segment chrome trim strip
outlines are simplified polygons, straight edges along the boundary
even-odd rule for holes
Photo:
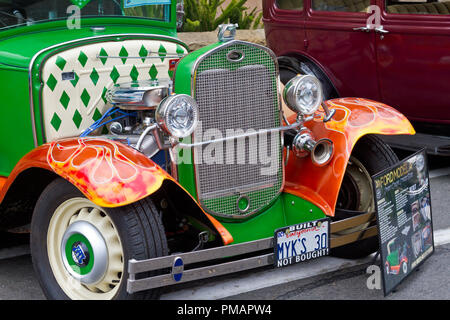
[[[223,275],[270,265],[274,263],[274,253],[267,254],[240,260],[189,270],[183,272],[182,278],[178,282],[174,280],[172,274],[165,274],[158,276],[135,280],[128,279],[127,284],[127,292],[132,293],[148,289],[156,288],[174,284],[181,283]]]
[[[150,56],[140,57],[130,56],[126,57],[114,56],[105,56],[97,55],[96,58],[99,59],[105,58],[112,59],[152,59],[171,58],[181,58],[187,55],[185,54],[178,54],[170,53],[169,55],[159,56]]]
[[[174,143],[174,146],[177,146],[181,148],[191,148],[213,143],[218,143],[236,139],[240,139],[248,137],[256,136],[262,134],[272,133],[276,132],[285,131],[297,128],[303,125],[303,121],[298,121],[290,125],[256,131],[245,134],[230,137],[226,137],[219,139],[215,140],[211,140],[193,143],[188,144],[184,143]]]
[[[129,37],[127,36],[137,37],[141,37],[153,39],[158,40],[165,40],[175,42],[184,46],[186,50],[188,50],[188,46],[177,38],[170,36],[165,36],[153,34],[115,34],[96,36],[72,40],[56,44],[40,50],[33,56],[31,60],[28,68],[30,104],[30,109],[32,126],[34,146],[38,147],[37,135],[37,131],[35,121],[33,94],[32,81],[32,69],[34,64],[36,60],[40,55],[46,51],[50,50],[67,45],[75,43],[80,42],[91,40],[96,40],[106,38]],[[116,41],[120,41],[117,38]]]
[[[144,260],[138,261],[134,259],[129,260],[128,265],[128,273],[133,274],[156,270],[172,266],[173,259],[177,257],[183,259],[184,265],[205,261],[209,261],[222,258],[241,255],[247,253],[259,251],[272,248],[273,246],[274,237],[269,237],[261,239],[237,244],[232,244],[225,246],[184,253],[180,253],[169,256],[166,256]]]
[[[201,198],[199,197],[201,200],[205,200],[212,199],[218,196],[220,196],[239,195],[242,193],[250,192],[254,190],[254,188],[264,188],[273,187],[275,183],[255,183],[251,184],[252,183],[239,187],[240,190],[238,191],[234,188],[226,189],[218,191],[207,193],[202,194]],[[226,215],[229,216],[231,215]]]
[[[148,289],[186,282],[235,272],[272,264],[274,259],[273,252],[260,255],[254,257],[197,268],[190,270],[184,270],[181,280],[175,281],[171,273],[136,280],[136,274],[144,272],[166,268],[173,268],[174,259],[181,259],[184,265],[200,262],[209,261],[226,257],[233,257],[248,253],[257,252],[264,250],[272,249],[274,244],[274,237],[270,237],[248,242],[214,248],[174,255],[161,257],[138,261],[134,259],[128,260],[128,269],[129,277],[127,280],[127,291],[131,293]]]

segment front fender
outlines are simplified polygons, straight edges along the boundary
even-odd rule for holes
[[[384,104],[370,100],[359,98],[340,98],[323,102],[331,109],[335,109],[336,113],[331,121],[323,123],[323,111],[320,116],[305,124],[313,133],[316,139],[327,138],[333,141],[334,147],[334,156],[328,165],[321,167],[314,165],[311,161],[310,157],[298,158],[291,151],[286,169],[286,182],[284,191],[296,195],[314,203],[328,216],[333,216],[338,195],[348,161],[354,146],[361,137],[368,134],[378,134],[391,135],[406,134],[411,135],[415,134],[415,130],[405,116],[393,108]],[[293,121],[295,116],[288,120]]]
[[[170,180],[183,192],[191,198],[199,213],[204,215],[221,237],[224,244],[234,242],[231,234],[213,217],[205,212],[185,189],[165,171],[141,153],[125,145],[111,140],[96,138],[70,138],[45,144],[33,150],[23,157],[15,167],[8,178],[0,179],[0,202],[3,200],[11,185],[20,174],[31,168],[39,168],[51,171],[75,185],[89,200],[102,207],[116,207],[126,205],[141,200],[159,190],[165,180]]]
[[[103,207],[114,207],[129,204],[144,198],[158,190],[166,179],[173,180],[171,176],[152,161],[140,153],[122,144],[109,140],[94,138],[83,139],[77,138],[57,141],[44,145],[47,149],[46,160],[52,170],[60,176],[73,184],[89,199],[96,204]]]
[[[139,200],[157,191],[165,179],[174,180],[171,176],[152,161],[137,151],[120,143],[109,140],[96,138],[69,138],[48,143],[33,149],[20,160],[4,183],[0,196],[1,201],[16,178],[23,172],[31,168],[41,168],[54,172],[74,185],[90,200],[101,207],[115,207],[125,205]]]

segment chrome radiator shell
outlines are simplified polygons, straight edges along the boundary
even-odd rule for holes
[[[282,126],[280,98],[278,92],[278,65],[275,56],[271,50],[265,47],[241,41],[231,41],[219,46],[200,57],[195,63],[192,74],[192,94],[199,106],[200,128],[193,133],[193,142],[197,143],[218,139],[222,137],[238,135]],[[211,143],[193,148],[194,164],[197,194],[200,202],[205,211],[217,216],[236,218],[244,218],[261,211],[277,198],[283,186],[284,178],[282,132],[274,132],[267,135],[256,135],[222,143]],[[275,169],[267,171],[268,165],[262,161],[264,156],[271,156],[272,166],[276,163]],[[231,58],[238,55],[236,61]]]

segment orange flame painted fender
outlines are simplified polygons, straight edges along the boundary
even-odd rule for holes
[[[140,200],[156,192],[165,180],[170,180],[176,184],[188,194],[186,190],[165,171],[145,156],[132,148],[111,140],[96,138],[71,138],[45,144],[33,150],[22,158],[16,166],[6,181],[1,181],[4,185],[0,192],[0,201],[4,198],[5,194],[16,177],[26,169],[34,167],[46,169],[54,172],[74,185],[92,202],[103,207],[114,207],[126,205]],[[198,206],[222,237],[224,244],[232,243],[233,239],[227,230],[215,219],[204,211]]]
[[[52,170],[73,184],[93,202],[102,207],[111,207],[128,204],[139,200],[157,191],[165,179],[173,180],[171,176],[163,170],[152,161],[133,150],[113,141],[100,139],[86,139],[80,138],[51,142],[48,147],[47,161]]]
[[[328,165],[321,167],[314,165],[309,157],[299,158],[290,152],[289,161],[286,170],[286,182],[284,192],[296,195],[314,203],[328,216],[334,216],[334,212],[338,194],[353,147],[362,136],[369,134],[380,134],[389,135],[404,134],[413,135],[415,131],[406,117],[393,108],[384,104],[370,100],[359,98],[339,98],[323,102],[331,109],[335,109],[336,113],[331,121],[323,124],[323,113],[312,121],[304,123],[313,133],[316,139],[327,138],[333,141],[335,150],[333,158]],[[290,120],[296,119],[294,115]]]

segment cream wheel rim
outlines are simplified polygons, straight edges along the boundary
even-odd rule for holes
[[[75,300],[87,299],[92,300],[102,300],[112,299],[116,294],[122,282],[124,266],[123,250],[117,229],[107,214],[100,208],[87,199],[83,198],[72,198],[59,205],[55,211],[50,221],[47,236],[47,246],[49,262],[54,276],[58,284],[68,297]]]

